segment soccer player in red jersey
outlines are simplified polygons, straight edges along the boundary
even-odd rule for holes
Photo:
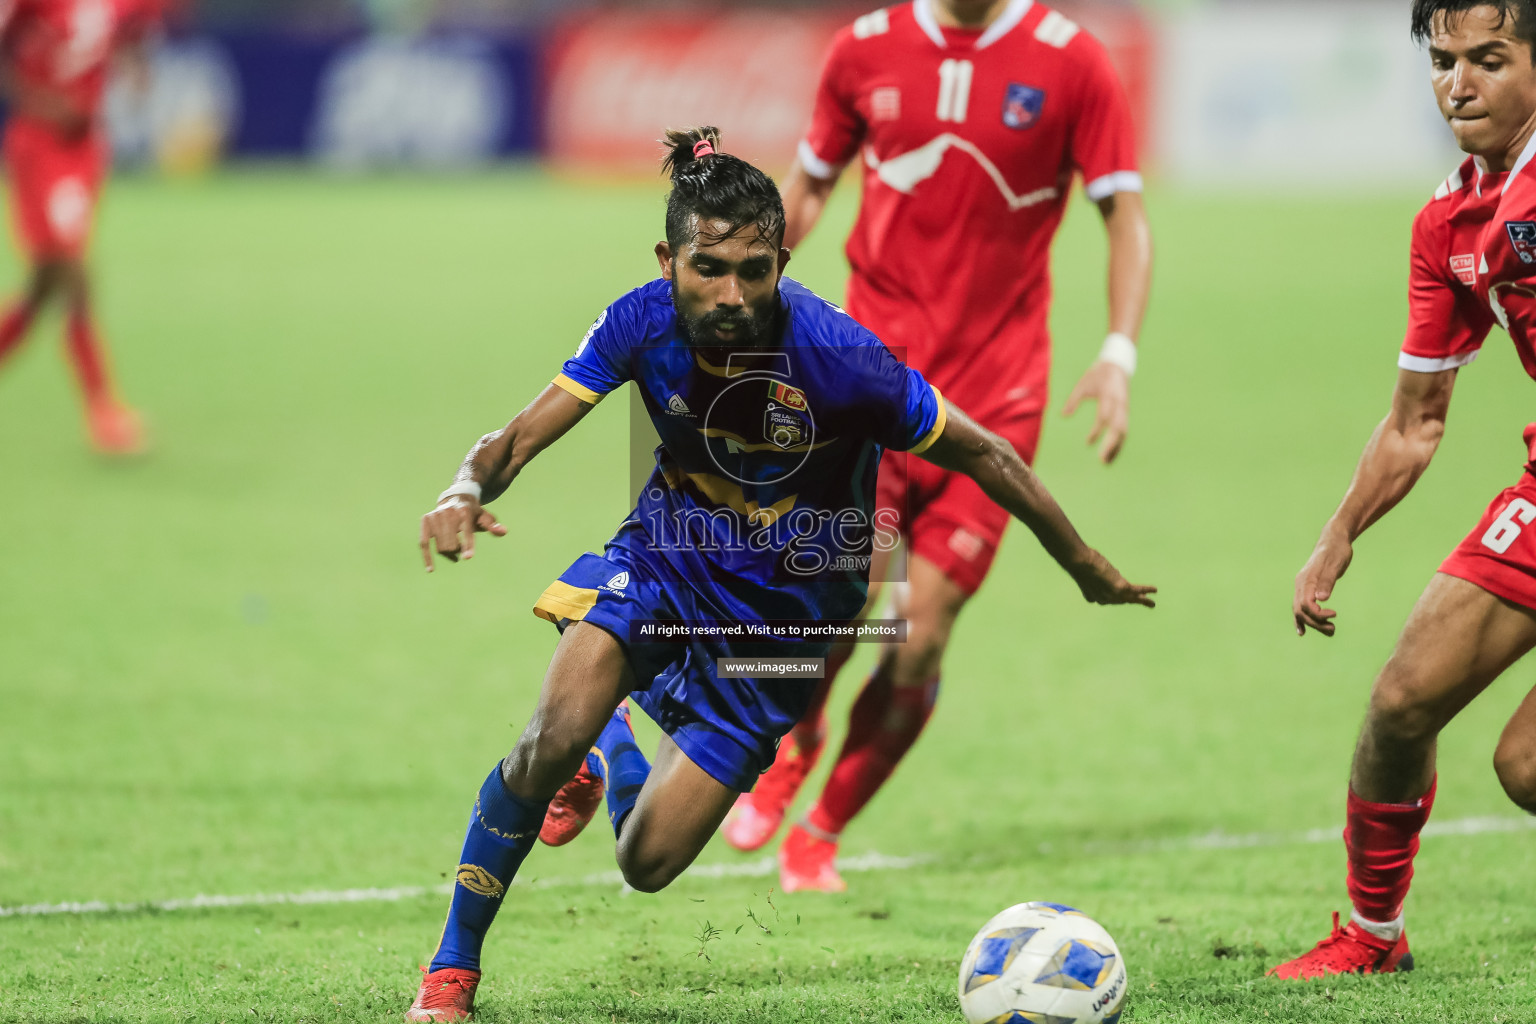
[[[144,432],[137,414],[117,398],[112,385],[105,349],[94,322],[85,257],[97,199],[111,159],[102,114],[104,92],[114,56],[140,56],[140,45],[157,16],[155,0],[15,0],[0,40],[0,84],[11,113],[4,132],[4,158],[9,177],[13,223],[30,267],[22,295],[0,314],[0,362],[19,346],[39,312],[54,296],[61,296],[66,312],[67,349],[84,395],[89,436],[100,451],[128,455],[144,448]]]
[[[812,122],[784,189],[789,247],[813,228],[846,162],[862,162],[863,193],[858,220],[848,242],[848,311],[1033,463],[1047,401],[1049,369],[1049,250],[1076,175],[1103,215],[1109,238],[1109,334],[1101,354],[1067,399],[1067,414],[1087,399],[1098,403],[1091,435],[1105,464],[1115,459],[1126,436],[1129,382],[1150,281],[1151,253],[1128,100],[1103,46],[1062,14],[1030,0],[918,0],[865,15],[836,36],[824,67]],[[779,852],[784,889],[843,889],[833,863],[839,834],[886,780],[920,733],[935,704],[941,662],[955,619],[986,577],[1008,521],[963,476],[890,457],[881,465],[880,503],[895,512],[910,556],[900,612],[909,624],[907,642],[887,647],[853,708],[848,737],[820,799],[791,831]],[[724,832],[739,849],[755,849],[771,839],[823,746],[825,688],[753,793],[741,797]],[[828,658],[826,687],[851,654],[846,646]],[[884,580],[885,565],[876,563],[870,580]]]
[[[1412,34],[1429,45],[1435,96],[1466,159],[1417,216],[1412,233],[1408,328],[1391,408],[1368,442],[1346,494],[1296,580],[1293,607],[1295,630],[1334,635],[1336,612],[1323,607],[1351,561],[1353,541],[1403,499],[1429,465],[1443,434],[1457,372],[1474,359],[1495,323],[1507,329],[1527,373],[1536,378],[1536,138],[1536,0],[1413,0]],[[1384,973],[1412,968],[1402,913],[1422,829],[1434,804],[1436,735],[1455,715],[1536,644],[1536,461],[1535,424],[1524,428],[1531,459],[1516,482],[1495,498],[1478,524],[1439,567],[1409,617],[1393,653],[1375,681],[1351,770],[1344,832],[1352,913],[1309,953],[1269,971],[1278,978],[1307,979],[1345,973]],[[1495,750],[1494,767],[1507,795],[1523,809],[1536,813],[1536,695],[1533,691],[1510,719]]]

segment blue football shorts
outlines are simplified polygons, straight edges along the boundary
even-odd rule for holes
[[[584,621],[610,632],[625,649],[639,687],[630,695],[695,764],[724,785],[741,792],[750,791],[759,775],[772,765],[779,741],[803,715],[819,681],[814,679],[754,678],[716,678],[717,658],[825,658],[831,643],[742,642],[720,638],[690,639],[685,642],[638,642],[631,637],[631,622],[669,620],[691,622],[720,620],[697,590],[653,562],[637,523],[626,523],[601,554],[583,554],[539,597],[533,612],[564,630],[571,622]]]

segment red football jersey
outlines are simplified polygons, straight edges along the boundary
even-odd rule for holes
[[[1495,323],[1509,331],[1526,372],[1536,379],[1536,169],[1530,165],[1536,146],[1535,137],[1509,173],[1488,174],[1479,158],[1469,158],[1449,177],[1415,219],[1411,250],[1409,326],[1398,360],[1401,368],[1422,372],[1434,372],[1466,365],[1474,359]]]
[[[862,209],[845,249],[853,271],[848,290],[848,309],[965,410],[990,421],[1037,413],[1045,406],[1049,367],[1049,250],[1075,175],[1082,175],[1090,199],[1141,189],[1130,104],[1103,46],[1066,17],[1032,0],[1015,0],[985,30],[965,31],[939,27],[928,0],[918,0],[865,15],[836,35],[824,68],[810,131],[798,150],[801,164],[813,176],[831,178],[856,154],[863,159]]]
[[[15,0],[0,48],[16,73],[27,84],[60,92],[92,118],[99,115],[112,55],[119,45],[144,35],[159,15],[157,0]]]

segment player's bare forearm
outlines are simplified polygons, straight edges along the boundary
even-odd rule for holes
[[[1071,575],[1089,601],[1102,604],[1136,603],[1153,606],[1150,596],[1156,588],[1129,584],[1099,553],[1085,543],[1055,499],[1007,441],[977,424],[952,405],[948,405],[945,431],[922,456],[938,466],[971,477],[988,497],[1029,528],[1047,552]]]
[[[1351,543],[1406,496],[1430,464],[1444,435],[1446,418],[1457,371],[1453,369],[1428,374],[1400,369],[1391,410],[1376,428],[1362,454],[1349,487],[1330,524],[1342,530]]]
[[[823,179],[811,175],[797,158],[785,180],[781,191],[786,217],[784,247],[791,250],[805,238],[818,222],[836,182],[836,178]]]
[[[1293,598],[1293,625],[1299,636],[1309,628],[1331,637],[1336,630],[1336,612],[1323,606],[1352,561],[1354,541],[1409,493],[1431,462],[1441,440],[1457,371],[1453,369],[1429,374],[1400,370],[1390,412],[1374,431],[1358,463],[1344,499],[1324,527],[1313,552],[1297,576]]]
[[[1052,496],[1006,440],[976,424],[951,404],[944,433],[922,456],[938,466],[971,477],[987,496],[1031,529],[1048,553],[1070,572],[1088,560],[1090,551]]]
[[[481,503],[486,504],[503,494],[523,468],[537,455],[578,423],[593,406],[581,401],[555,385],[549,385],[503,429],[481,437],[466,456],[455,478],[455,482],[473,482],[481,486]]]
[[[1139,336],[1150,294],[1153,259],[1152,237],[1141,193],[1136,192],[1117,192],[1099,202],[1108,240],[1109,332],[1123,334],[1134,340]]]
[[[504,493],[524,466],[583,418],[592,407],[552,384],[500,431],[483,436],[469,452],[456,475],[454,484],[478,484],[479,496],[461,492],[446,495],[422,519],[419,544],[427,571],[432,572],[434,552],[452,561],[472,558],[477,531],[503,537],[508,531],[482,506]]]
[[[1069,395],[1062,414],[1070,417],[1083,402],[1094,402],[1095,417],[1087,438],[1089,445],[1097,444],[1099,458],[1105,465],[1115,461],[1128,434],[1130,373],[1135,369],[1136,345],[1148,299],[1151,277],[1152,253],[1151,238],[1140,193],[1121,191],[1099,201],[1109,241],[1108,291],[1109,295],[1110,333],[1099,358],[1083,375]]]

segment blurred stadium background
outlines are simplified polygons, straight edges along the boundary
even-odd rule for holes
[[[589,3],[576,0],[202,0],[175,14],[147,101],[119,92],[111,114],[123,174],[108,188],[92,259],[125,395],[146,411],[156,448],[142,461],[108,465],[87,452],[50,328],[0,371],[0,377],[0,1021],[398,1020],[438,932],[472,787],[521,728],[555,639],[526,607],[580,550],[599,546],[628,507],[623,403],[605,403],[496,505],[514,533],[450,572],[420,576],[415,522],[473,438],[508,418],[555,370],[605,303],[652,275],[662,196],[654,141],[665,124],[721,124],[729,147],[782,171],[800,137],[827,35],[866,6],[817,3]],[[844,852],[892,870],[858,872],[846,897],[776,896],[771,867],[714,845],[696,870],[658,897],[621,897],[604,828],[557,852],[538,850],[488,946],[482,1021],[955,1021],[954,968],[973,930],[1008,901],[1049,897],[1089,908],[1119,939],[1134,978],[1127,1022],[1530,1021],[1532,839],[1488,768],[1496,734],[1530,679],[1515,671],[1441,737],[1441,790],[1412,901],[1416,974],[1293,989],[1266,984],[1264,967],[1314,942],[1344,899],[1338,831],[1349,752],[1371,679],[1432,568],[1517,472],[1530,385],[1501,337],[1463,377],[1443,453],[1410,501],[1364,541],[1340,594],[1340,637],[1299,642],[1289,631],[1290,584],[1388,400],[1403,323],[1409,221],[1459,158],[1433,108],[1423,55],[1409,42],[1405,2],[1061,2],[1111,46],[1141,118],[1158,264],[1127,454],[1107,472],[1082,447],[1085,419],[1048,424],[1040,471],[1094,543],[1163,592],[1156,613],[1090,609],[1020,530],[957,632],[937,715],[910,759],[845,838]],[[1074,199],[1055,254],[1056,405],[1104,334],[1103,236],[1089,203]],[[858,184],[846,181],[791,272],[837,297]],[[839,731],[868,654],[846,674],[830,716]],[[21,272],[0,252],[0,293]]]
[[[692,123],[706,117],[730,126],[737,150],[770,166],[786,163],[804,126],[822,48],[832,31],[868,6],[838,2],[710,3],[519,0],[202,0],[184,5],[161,55],[155,93],[148,104],[118,103],[115,121],[122,159],[185,173],[220,159],[302,159],[344,169],[399,167],[462,168],[511,157],[543,157],[564,170],[651,170],[658,124]],[[1363,188],[1362,176],[1339,172],[1339,154],[1353,150],[1373,153],[1369,185],[1419,184],[1447,166],[1449,143],[1431,104],[1403,101],[1425,95],[1420,60],[1405,31],[1403,5],[1392,0],[1155,0],[1068,0],[1056,5],[1107,42],[1138,107],[1149,163],[1169,181],[1219,185],[1280,184],[1319,188]]]

